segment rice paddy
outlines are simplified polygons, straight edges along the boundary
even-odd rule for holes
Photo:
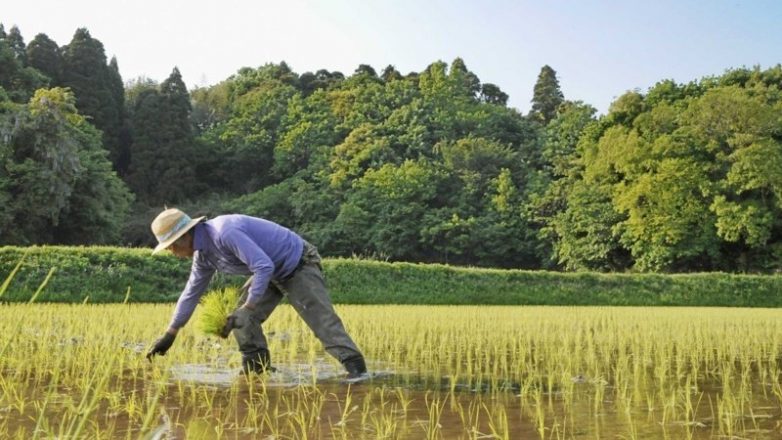
[[[782,389],[780,382],[782,339],[782,311],[771,309],[446,306],[336,306],[346,326],[366,357],[373,378],[363,383],[345,384],[341,365],[328,356],[292,308],[282,304],[265,325],[276,373],[249,378],[239,375],[240,359],[233,340],[205,336],[193,322],[182,330],[169,353],[149,363],[143,355],[168,322],[173,306],[132,304],[90,305],[3,304],[0,314],[0,438],[134,438],[400,439],[772,439],[782,437]]]

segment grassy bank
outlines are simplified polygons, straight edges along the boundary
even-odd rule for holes
[[[404,263],[391,263],[345,259],[325,259],[324,269],[335,303],[360,304],[430,304],[555,305],[662,305],[695,306],[782,307],[782,276],[737,275],[718,273],[676,275],[569,273],[534,271],[481,269]],[[106,247],[1,247],[0,252],[0,281],[4,280],[23,257],[23,263],[2,300],[25,300],[33,294],[52,266],[58,269],[38,301],[65,302],[81,302],[89,295],[89,302],[123,302],[130,287],[130,302],[174,302],[188,278],[189,261],[179,260],[171,256],[150,256],[150,250]],[[209,288],[241,283],[243,278],[217,276]]]

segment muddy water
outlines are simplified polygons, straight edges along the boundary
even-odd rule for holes
[[[738,415],[740,427],[733,436],[719,434],[716,406],[722,389],[714,384],[702,383],[694,415],[688,420],[664,420],[661,408],[648,408],[640,401],[628,406],[611,400],[611,386],[605,386],[605,398],[596,403],[593,384],[582,378],[573,378],[576,385],[573,397],[568,404],[556,390],[544,393],[542,400],[536,402],[523,397],[518,388],[506,385],[502,390],[476,389],[460,383],[453,387],[445,377],[440,381],[406,372],[396,372],[377,366],[367,380],[351,384],[345,382],[344,373],[323,361],[313,369],[311,364],[280,365],[275,373],[249,379],[230,368],[191,364],[175,366],[171,371],[171,385],[158,425],[157,438],[215,438],[218,434],[227,438],[251,439],[258,438],[396,438],[410,439],[431,438],[458,439],[489,438],[532,439],[544,438],[607,439],[782,439],[782,414],[770,395],[763,397],[764,384],[758,384],[753,399],[751,413]],[[284,411],[273,414],[283,428],[276,433],[264,428],[252,428],[250,411],[266,412],[247,403],[262,396],[268,399],[267,408],[289,408],[293,413],[297,403],[319,402],[317,407],[304,411],[308,419],[305,427],[298,427]],[[178,381],[211,394],[211,408],[194,411],[175,396]],[[352,408],[345,417],[348,399]],[[363,408],[370,408],[367,415],[362,413]]]
[[[339,438],[358,439],[389,438],[410,439],[433,438],[454,439],[493,438],[529,439],[547,438],[582,439],[782,439],[780,407],[763,395],[764,384],[758,384],[752,396],[752,413],[738,415],[742,427],[732,436],[720,435],[715,407],[722,390],[713,384],[702,383],[695,416],[688,420],[664,420],[661,408],[647,408],[641,401],[629,406],[611,400],[611,386],[606,386],[605,398],[596,403],[594,384],[578,377],[570,404],[555,390],[545,393],[540,401],[531,401],[511,386],[501,390],[477,389],[466,386],[451,386],[449,381],[417,376],[411,372],[396,372],[377,366],[368,380],[352,384],[345,383],[342,371],[325,361],[312,364],[279,365],[275,373],[247,379],[234,369],[219,365],[185,364],[173,366],[150,439],[213,439]],[[112,432],[114,438],[135,438],[139,436],[139,423],[103,404],[92,419]],[[51,425],[58,423],[57,411],[72,408],[80,396],[70,396],[64,388],[56,393],[50,404],[47,417]],[[125,395],[142,395],[152,391],[151,383],[143,381],[116,382],[110,388]],[[11,425],[32,432],[36,421],[17,415],[13,409],[0,409],[0,417],[9,419]]]

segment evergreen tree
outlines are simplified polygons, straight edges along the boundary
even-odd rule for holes
[[[555,117],[559,106],[564,100],[555,71],[549,65],[544,65],[541,70],[534,88],[532,103],[531,116],[545,125]]]
[[[145,89],[136,98],[132,118],[133,142],[130,149],[131,159],[128,182],[140,201],[154,205],[179,202],[200,191],[194,170],[198,161],[190,120],[191,107],[188,92],[178,69],[174,68],[170,76],[156,89]]]
[[[123,109],[122,102],[117,102],[116,81],[112,82],[111,75],[102,43],[96,39],[92,38],[88,30],[80,27],[75,33],[71,42],[63,48],[63,85],[70,88],[76,96],[79,112],[92,118],[91,122],[98,128],[103,131],[103,142],[105,147],[109,152],[116,169],[121,155],[119,137],[123,123],[122,118]]]
[[[468,70],[464,62],[461,58],[457,57],[451,64],[449,76],[460,90],[471,96],[475,96],[481,91],[481,83],[479,78],[472,72]]]
[[[35,38],[31,41],[27,47],[27,57],[28,65],[38,70],[50,78],[50,85],[56,86],[61,84],[62,68],[62,58],[61,51],[56,42],[52,40],[45,34],[42,33],[35,36]]]
[[[0,40],[3,40],[7,38],[7,34],[5,31],[5,29],[2,23],[0,23]]]
[[[13,52],[15,57],[20,63],[24,68],[27,64],[27,60],[26,47],[24,40],[18,27],[14,25],[10,30],[6,38],[5,37],[6,42]]]
[[[108,137],[116,141],[116,149],[112,151],[111,159],[117,172],[122,176],[126,175],[130,160],[130,154],[129,150],[131,142],[125,108],[125,94],[124,85],[120,74],[116,57],[112,57],[109,63],[107,74],[108,86],[117,110],[119,112],[117,125],[113,124],[109,127],[117,131],[108,133]]]
[[[41,87],[44,87],[47,81],[45,77],[35,69],[28,67],[24,67],[9,43],[8,39],[0,39],[0,88],[4,89],[8,97],[13,101],[17,103],[23,103],[27,102],[35,90]]]

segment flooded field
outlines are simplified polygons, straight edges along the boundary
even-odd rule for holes
[[[235,342],[200,335],[192,324],[183,329],[167,356],[148,362],[143,354],[166,326],[172,307],[160,305],[1,305],[0,320],[0,438],[311,439],[325,438],[454,439],[782,439],[782,311],[757,309],[546,307],[337,306],[347,328],[367,357],[372,378],[360,383],[347,384],[340,365],[326,354],[290,306],[280,306],[265,325],[276,372],[249,378],[240,375]]]

